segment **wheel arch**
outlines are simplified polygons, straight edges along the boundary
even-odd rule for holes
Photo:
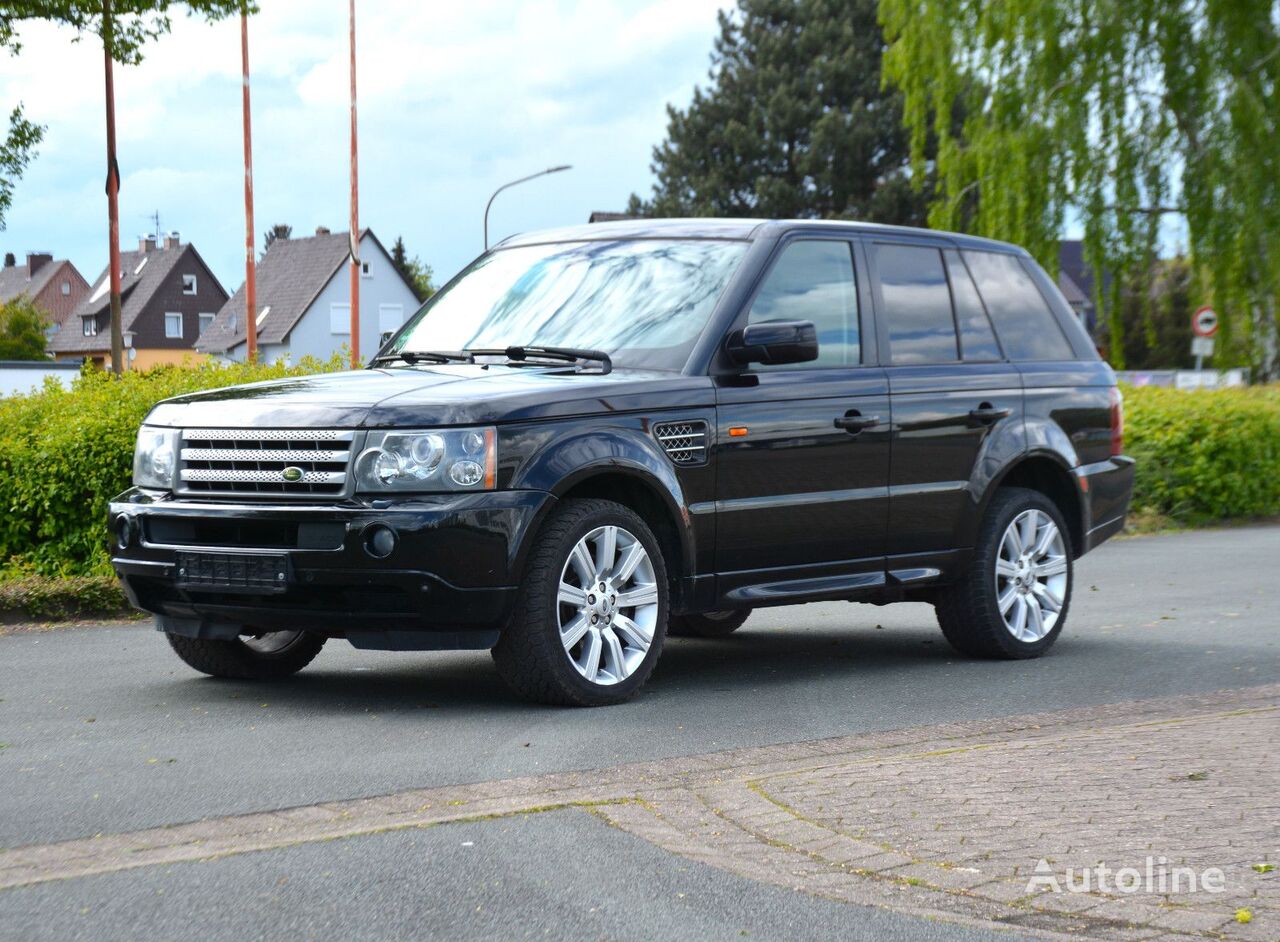
[[[980,513],[985,514],[987,506],[1001,487],[1023,487],[1042,493],[1056,505],[1066,522],[1071,540],[1073,557],[1078,558],[1084,550],[1085,533],[1084,518],[1085,509],[1075,476],[1064,460],[1056,452],[1036,451],[1025,455],[1005,468],[993,481],[985,496]]]

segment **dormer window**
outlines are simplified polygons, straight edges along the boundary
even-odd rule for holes
[[[197,295],[197,282],[196,275],[192,274],[186,274],[182,276],[183,290],[183,295]]]
[[[96,336],[98,332],[97,325],[97,321],[95,316],[82,316],[82,330],[83,336],[88,337]]]

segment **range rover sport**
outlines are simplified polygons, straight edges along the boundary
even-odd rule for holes
[[[895,227],[802,221],[674,220],[609,223],[512,237],[481,256],[427,302],[363,370],[262,383],[178,397],[155,406],[139,432],[132,488],[110,503],[113,564],[133,604],[150,613],[184,662],[209,675],[267,680],[303,669],[330,638],[371,650],[490,649],[501,676],[524,697],[555,704],[602,705],[633,697],[652,672],[667,635],[728,636],[758,607],[827,600],[932,602],[945,638],[964,655],[1013,659],[1041,656],[1065,628],[1075,560],[1123,527],[1133,479],[1116,382],[1052,281],[1022,249],[973,237]]]

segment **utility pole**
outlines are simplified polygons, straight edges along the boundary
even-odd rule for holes
[[[252,165],[250,88],[247,4],[241,11],[242,94],[244,163],[245,235],[245,256],[246,274],[245,289],[247,341],[246,360],[253,363],[257,356],[255,234]]]
[[[358,210],[357,110],[356,67],[355,0],[349,0],[350,46],[350,207],[350,328],[351,363],[353,369],[358,368],[360,359],[360,271],[361,267],[359,255],[360,237]]]
[[[118,198],[120,183],[116,152],[116,139],[113,74],[113,18],[111,0],[103,0],[102,34],[104,55],[107,153],[107,191],[109,220],[109,258],[111,369],[119,376],[124,371],[124,356],[121,303],[121,272]]]

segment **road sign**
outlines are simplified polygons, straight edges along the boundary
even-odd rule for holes
[[[1191,350],[1192,355],[1198,357],[1212,357],[1214,352],[1215,342],[1212,337],[1200,336],[1192,337]]]
[[[1212,338],[1218,330],[1219,325],[1218,318],[1212,307],[1205,305],[1196,310],[1192,319],[1192,330],[1198,338]]]

